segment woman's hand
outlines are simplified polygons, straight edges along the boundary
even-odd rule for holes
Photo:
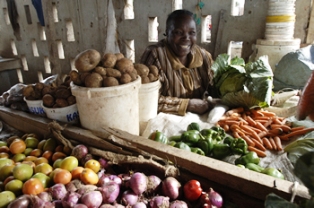
[[[199,99],[190,99],[189,102],[187,109],[187,111],[198,114],[203,114],[205,113],[212,108],[212,106],[207,100]]]

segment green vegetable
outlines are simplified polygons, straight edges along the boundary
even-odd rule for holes
[[[264,174],[272,176],[276,178],[283,179],[284,179],[284,175],[277,169],[276,168],[268,167],[261,171],[261,173],[265,173]]]
[[[230,136],[228,136],[224,138],[223,142],[224,144],[228,144],[230,147],[231,145],[234,141],[236,139]]]
[[[214,144],[213,148],[212,153],[213,158],[220,159],[222,159],[231,154],[231,150],[229,146],[229,145],[221,143],[217,143],[219,144]]]
[[[188,143],[194,144],[197,143],[200,138],[200,132],[196,130],[187,130],[189,131],[185,131],[181,136],[181,141]]]
[[[243,169],[247,168],[245,166],[241,164],[239,164],[235,165],[241,168],[245,168]]]
[[[225,138],[226,134],[225,130],[223,128],[216,126],[214,126],[210,129],[213,130],[218,133],[218,135],[217,140],[219,136],[219,140],[223,140],[221,139]]]
[[[174,146],[174,147],[185,150],[190,151],[191,151],[191,149],[189,145],[183,142],[177,142]]]
[[[218,132],[212,129],[202,129],[200,132],[201,135],[206,138],[207,137],[214,138],[218,137]]]
[[[181,141],[181,135],[173,135],[175,136],[171,136],[167,139],[170,141],[173,141],[178,142],[176,141]]]
[[[302,138],[304,139],[299,139],[287,145],[284,149],[284,151],[288,153],[288,157],[292,164],[295,165],[296,161],[305,153],[313,151],[314,147],[314,138]]]
[[[211,153],[214,146],[214,142],[212,138],[213,137],[205,137],[204,139],[200,139],[196,144],[196,146],[200,148],[202,151],[203,149],[204,154],[207,156],[209,156]]]
[[[165,144],[169,143],[168,142],[168,140],[167,136],[164,135],[161,131],[157,130],[153,132],[149,135],[148,139],[159,142]]]
[[[252,170],[256,172],[261,172],[265,169],[264,168],[254,163],[247,163],[245,166],[247,169]]]
[[[260,159],[257,154],[256,152],[250,151],[248,153],[236,159],[235,162],[236,165],[240,164],[245,165],[248,163],[253,163],[258,165],[260,161]]]
[[[270,104],[272,92],[273,80],[273,73],[268,61],[268,59],[264,56],[253,62],[245,63],[244,59],[237,57],[230,59],[228,54],[220,54],[215,60],[212,66],[212,70],[214,71],[214,81],[216,90],[216,94],[221,98],[222,103],[230,107],[234,107],[241,106],[249,108],[256,106],[263,107],[268,107]]]
[[[171,146],[175,146],[176,142],[174,141],[168,141],[168,143],[167,144]]]
[[[201,155],[205,155],[204,151],[201,149],[197,147],[191,147],[191,152]]]
[[[233,140],[230,145],[232,153],[235,154],[243,155],[243,154],[247,153],[248,149],[247,151],[248,146],[245,140],[241,138],[237,138]]]
[[[200,131],[200,127],[198,123],[194,122],[193,122],[188,125],[187,130],[195,130]]]

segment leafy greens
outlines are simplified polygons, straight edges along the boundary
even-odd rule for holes
[[[259,107],[268,107],[270,104],[272,94],[273,80],[273,73],[266,56],[262,56],[257,60],[253,62],[245,63],[244,59],[237,57],[230,59],[228,54],[220,54],[216,59],[212,66],[212,70],[214,71],[214,80],[216,92],[222,100],[222,103],[230,107],[244,107],[248,108]]]

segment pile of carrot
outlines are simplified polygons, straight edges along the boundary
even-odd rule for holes
[[[286,118],[277,116],[274,112],[267,111],[263,109],[256,109],[246,110],[240,106],[239,108],[235,108],[228,111],[225,114],[217,123],[217,125],[223,128],[226,132],[231,134],[235,138],[243,138],[247,142],[249,151],[253,151],[257,153],[260,157],[266,157],[266,149],[274,151],[283,151],[282,141],[289,141],[293,137],[305,135],[307,133],[314,130],[314,128],[307,128],[303,126],[292,127],[290,122],[287,122]]]

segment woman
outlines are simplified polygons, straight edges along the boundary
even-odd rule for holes
[[[211,109],[212,105],[207,99],[203,99],[204,95],[212,85],[213,73],[211,70],[212,61],[213,62],[211,54],[196,44],[197,39],[196,24],[193,18],[193,13],[187,10],[177,10],[168,15],[166,23],[166,38],[153,45],[147,47],[141,58],[141,63],[148,65],[155,65],[159,68],[160,79],[162,86],[160,91],[160,95],[158,107],[158,111],[180,115],[184,115],[187,111],[198,114],[203,114]]]

